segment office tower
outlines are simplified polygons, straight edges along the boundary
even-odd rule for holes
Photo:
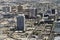
[[[4,19],[5,18],[9,18],[7,19],[11,18],[14,18],[15,15],[8,13],[7,14],[3,14]]]
[[[16,6],[12,6],[11,8],[11,12],[14,12],[12,13],[17,12],[17,7]]]
[[[17,17],[17,30],[20,31],[25,31],[25,18],[24,14],[19,14]]]
[[[18,8],[18,12],[22,12],[23,11],[23,7],[21,5],[17,6]]]
[[[52,9],[52,14],[55,14],[55,9]]]
[[[4,13],[9,12],[10,12],[10,7],[2,7],[3,12],[6,12]]]
[[[57,12],[57,9],[52,9],[52,14],[57,14],[58,10]]]
[[[60,33],[60,22],[58,21],[54,22],[55,23],[54,26],[55,24],[54,29],[53,31],[56,33]]]
[[[33,9],[29,9],[29,14],[28,12],[29,18],[36,18],[37,14],[37,9],[35,8],[31,8]]]
[[[49,8],[47,11],[48,14],[51,14],[51,10]]]

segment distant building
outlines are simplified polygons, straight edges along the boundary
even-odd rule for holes
[[[49,20],[45,20],[44,22],[49,24],[53,24],[53,21]]]
[[[33,9],[28,9],[29,11],[28,16],[29,14],[29,18],[36,18],[37,14],[37,9],[35,8],[31,8]]]
[[[55,27],[53,31],[56,33],[60,33],[60,22],[55,22]]]
[[[57,9],[48,9],[46,13],[49,14],[57,14]]]
[[[10,7],[2,7],[2,11],[6,13],[6,12],[10,12],[10,10],[11,12]]]
[[[52,14],[55,14],[55,9],[52,9]]]
[[[16,6],[12,6],[11,8],[11,12],[14,12],[12,13],[17,12],[17,6],[16,8],[17,4]]]
[[[49,8],[47,11],[48,14],[51,14],[51,10]]]
[[[32,19],[36,18],[37,14],[37,9],[35,8],[28,9],[30,8],[26,9],[26,11],[29,13],[27,13],[29,18],[33,18]]]
[[[29,4],[24,4],[23,6],[22,4],[24,12],[28,13],[25,15],[28,15],[29,18],[36,18],[37,14],[37,8],[36,8]]]
[[[53,14],[57,14],[57,12],[58,14],[57,9],[51,9],[52,13]]]
[[[3,17],[6,18],[13,18],[15,16],[12,14],[4,14]]]
[[[20,4],[18,7],[17,5],[18,11],[18,12],[22,12],[23,10],[23,8]]]
[[[21,31],[25,31],[25,18],[24,14],[19,14],[17,18],[17,30]]]

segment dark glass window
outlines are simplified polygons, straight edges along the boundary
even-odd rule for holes
[[[10,7],[3,7],[3,12],[10,12]]]
[[[24,30],[24,17],[23,16],[19,16],[18,18],[17,16],[17,30]]]
[[[55,9],[52,9],[52,14],[55,14]]]

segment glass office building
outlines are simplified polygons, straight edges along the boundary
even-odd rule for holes
[[[54,32],[59,33],[60,33],[60,22],[55,22],[55,25]]]
[[[25,18],[24,14],[20,14],[17,18],[17,30],[22,31],[26,30],[25,29]]]
[[[5,12],[10,12],[10,7],[2,7],[4,13]]]

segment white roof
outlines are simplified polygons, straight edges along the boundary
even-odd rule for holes
[[[3,39],[7,37],[7,35],[3,34],[1,36],[0,34],[0,39]]]
[[[35,38],[29,38],[29,40],[38,40]]]
[[[55,40],[60,40],[60,36],[58,36],[53,39]]]
[[[51,0],[40,0],[40,3],[51,3],[53,1]]]
[[[19,14],[19,16],[24,16],[24,14]]]
[[[7,39],[3,39],[6,40],[15,40],[11,38],[5,38]]]

